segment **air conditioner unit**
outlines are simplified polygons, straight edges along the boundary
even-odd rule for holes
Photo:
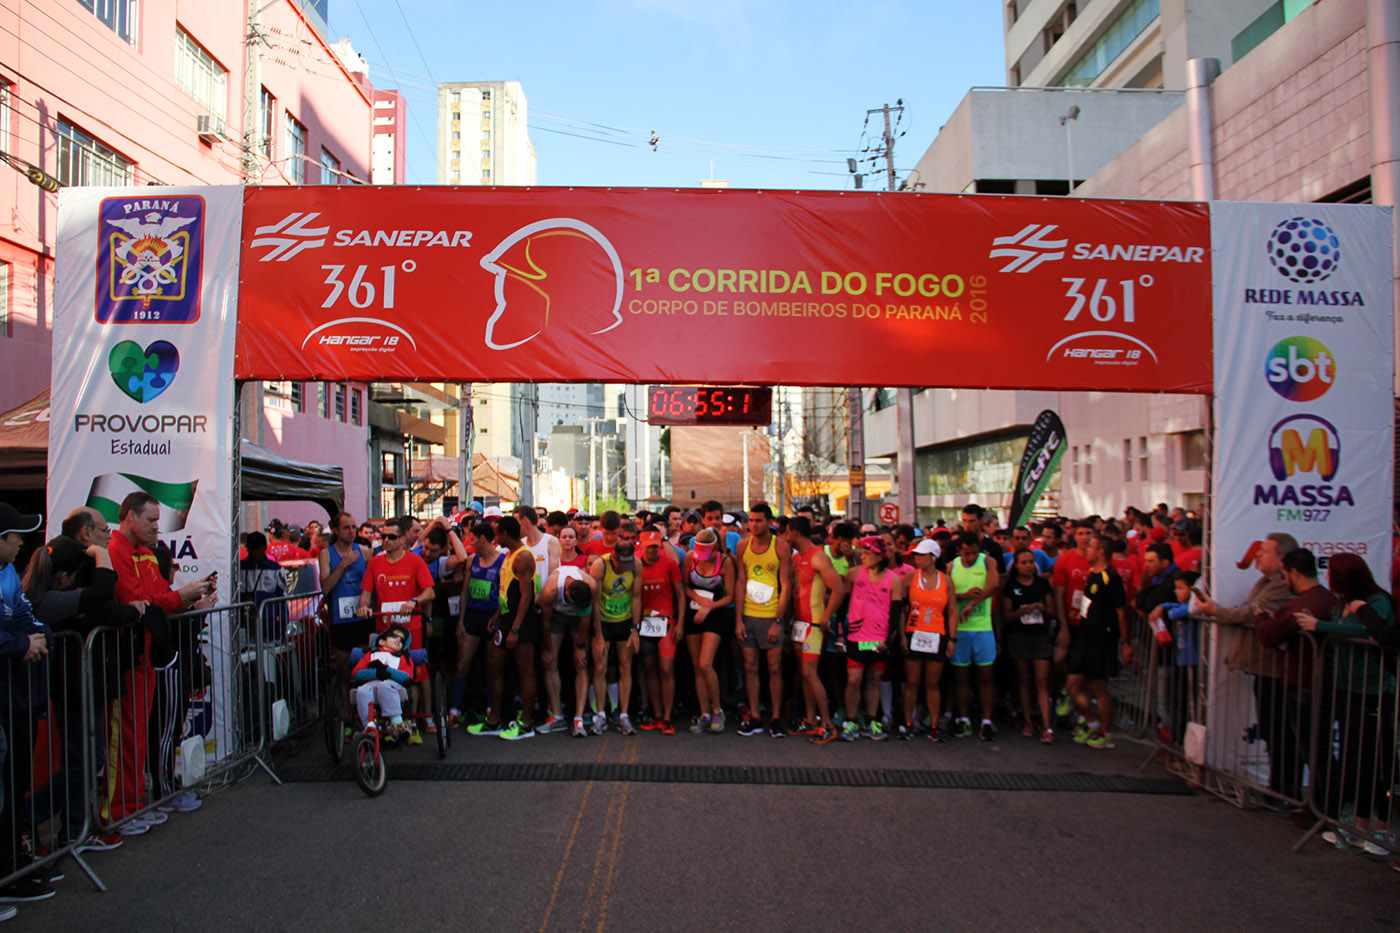
[[[222,118],[215,114],[197,114],[197,133],[202,140],[211,142],[228,138],[227,129]]]

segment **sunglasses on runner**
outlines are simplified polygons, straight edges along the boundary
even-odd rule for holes
[[[393,534],[385,533],[380,536],[385,540],[396,540],[403,536],[398,534]]]

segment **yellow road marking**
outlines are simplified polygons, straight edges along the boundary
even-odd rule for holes
[[[586,786],[580,802],[574,823],[570,833],[539,930],[542,933],[547,929],[561,886],[569,865],[572,850],[595,782],[591,781]],[[609,743],[611,735],[605,736],[596,761],[601,763]]]
[[[599,915],[596,930],[600,933],[604,928],[607,919],[610,894],[615,876],[618,853],[630,787],[630,782],[622,784],[622,791],[613,834],[606,881],[600,899]],[[642,744],[639,739],[635,739],[628,750],[629,754],[624,754],[627,763],[636,763]]]

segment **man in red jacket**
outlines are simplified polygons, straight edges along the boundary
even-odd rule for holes
[[[109,741],[100,817],[108,826],[126,820],[120,829],[123,835],[140,835],[164,820],[164,815],[155,813],[131,816],[141,809],[144,765],[147,757],[147,730],[156,683],[151,664],[152,644],[151,629],[143,631],[141,657],[123,656],[125,694],[108,705],[108,734],[119,736],[119,741]],[[124,498],[119,510],[120,530],[112,536],[107,549],[117,578],[117,600],[135,606],[151,624],[153,607],[159,611],[154,618],[161,618],[163,613],[174,613],[215,590],[217,575],[212,573],[175,591],[161,576],[153,549],[158,542],[160,505],[151,495],[137,491]],[[169,643],[158,637],[156,646],[168,650]],[[127,653],[127,643],[116,642],[118,652]]]

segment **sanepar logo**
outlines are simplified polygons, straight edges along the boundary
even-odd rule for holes
[[[1265,360],[1265,376],[1271,388],[1284,398],[1298,402],[1310,402],[1320,397],[1330,389],[1337,375],[1335,358],[1328,346],[1313,338],[1302,335],[1282,339],[1271,348]]]
[[[1300,473],[1313,473],[1324,482],[1330,482],[1336,475],[1340,465],[1341,447],[1338,432],[1332,423],[1316,415],[1302,414],[1282,419],[1271,428],[1268,451],[1270,467],[1276,480],[1283,482]]]

